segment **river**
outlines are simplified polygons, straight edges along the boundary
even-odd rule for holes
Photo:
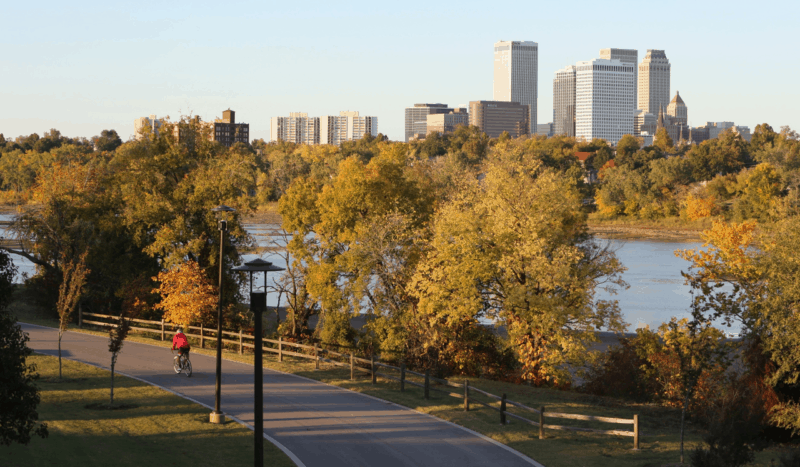
[[[694,249],[701,246],[701,242],[680,242],[651,240],[602,240],[608,241],[627,270],[623,275],[623,279],[631,286],[627,289],[621,290],[614,297],[602,290],[598,291],[598,299],[617,299],[624,319],[629,325],[629,331],[645,326],[655,329],[662,323],[668,321],[672,317],[687,317],[691,300],[690,289],[685,283],[680,271],[686,271],[689,266],[688,262],[675,256],[674,251],[678,249]],[[258,245],[264,247],[268,245],[280,226],[272,224],[245,224],[247,231],[256,238]],[[34,265],[24,258],[14,256],[14,260],[19,269],[17,282],[21,282],[24,274],[32,275],[35,271]],[[284,268],[286,263],[280,254],[267,252],[262,258]],[[273,293],[269,295],[269,305],[274,307],[276,298]],[[722,328],[726,332],[738,333],[738,328]],[[245,260],[254,259],[256,254],[243,255]],[[10,220],[10,216],[0,216],[0,220]],[[263,279],[257,278],[257,284],[263,284]],[[273,272],[270,281],[278,276]]]

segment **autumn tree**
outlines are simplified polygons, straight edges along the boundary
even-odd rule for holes
[[[58,348],[59,366],[59,378],[62,378],[62,359],[61,344],[63,333],[67,330],[67,326],[70,321],[79,300],[89,272],[86,266],[86,259],[87,253],[85,252],[75,260],[65,257],[62,260],[62,280],[59,289],[59,295],[57,305],[57,310],[59,317]]]
[[[653,146],[658,147],[661,151],[669,153],[674,150],[674,143],[672,139],[667,132],[666,128],[661,128],[657,130],[654,140]]]
[[[501,141],[490,153],[483,179],[465,179],[448,201],[437,210],[433,223],[430,247],[409,285],[418,302],[417,311],[426,321],[443,328],[460,323],[476,324],[483,319],[492,320],[507,327],[511,344],[522,367],[523,378],[539,383],[549,381],[557,384],[571,380],[564,364],[584,362],[588,357],[587,346],[596,339],[596,331],[603,327],[616,331],[624,329],[616,302],[595,300],[595,289],[600,286],[617,287],[625,285],[619,275],[624,269],[612,252],[598,244],[588,235],[575,182],[554,170],[545,167],[530,154],[521,154]]]
[[[154,279],[160,285],[151,292],[161,295],[161,301],[155,305],[156,309],[163,311],[163,320],[186,326],[198,321],[211,322],[217,305],[217,298],[216,289],[209,278],[201,269],[197,262],[190,260],[181,265],[173,266],[170,270],[159,273]]]

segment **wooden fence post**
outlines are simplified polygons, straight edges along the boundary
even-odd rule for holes
[[[78,305],[78,327],[81,328],[82,328],[82,305],[80,302]]]
[[[243,336],[242,331],[240,328],[239,335],[239,354],[242,355],[243,351],[243,340],[242,342]],[[255,351],[256,340],[254,335],[254,349]]]
[[[278,361],[281,362],[283,361],[282,342],[282,336],[279,336],[278,343],[278,351],[279,349],[278,356]]]
[[[355,379],[354,370],[354,356],[352,352],[350,354],[350,379],[353,380]]]
[[[469,411],[469,382],[466,378],[464,381],[464,411]]]
[[[371,356],[371,369],[372,385],[376,384],[376,378],[375,361],[375,357],[373,353]]]
[[[161,340],[164,341],[165,339],[165,332],[164,321],[162,317],[161,324]]]
[[[204,348],[204,327],[202,322],[201,321],[200,330],[200,344],[201,348]]]
[[[634,414],[633,418],[634,444],[634,450],[638,450],[639,448],[639,423],[638,414]]]
[[[507,423],[506,418],[506,395],[504,392],[502,395],[500,409],[500,419],[501,425],[505,425]]]
[[[314,346],[315,370],[319,370],[320,368],[320,361],[319,359],[318,348],[316,344]]]
[[[405,384],[405,363],[401,363],[400,368],[400,388],[401,392],[404,392]]]
[[[539,426],[539,439],[544,439],[545,435],[544,433],[545,419],[544,412],[545,414],[545,407],[541,405],[540,409]]]
[[[424,391],[424,397],[427,401],[429,398],[430,378],[429,374],[429,370],[425,370]]]

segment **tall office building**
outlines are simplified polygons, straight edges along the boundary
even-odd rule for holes
[[[494,68],[493,97],[494,101],[516,102],[520,104],[529,106],[529,134],[535,134],[537,126],[538,84],[538,43],[529,41],[500,41],[494,44]]]
[[[492,138],[498,137],[504,132],[508,132],[511,137],[519,137],[525,135],[530,135],[530,124],[528,119],[530,115],[529,106],[515,102],[495,101],[471,101],[469,109],[469,122],[471,126],[477,126],[481,132],[485,133]]]
[[[445,104],[437,104],[421,103],[405,109],[405,141],[407,142],[418,134],[423,137],[428,134],[427,127],[427,116],[430,114],[444,114],[452,112],[454,109],[450,108]]]
[[[639,78],[638,83],[638,108],[646,112],[644,113],[658,114],[660,106],[667,107],[669,103],[670,87],[670,64],[663,50],[648,49],[645,57],[638,67]]]
[[[569,65],[563,69],[556,71],[553,85],[554,127],[554,134],[575,137],[575,110],[576,96],[575,94],[576,66]]]
[[[292,112],[289,117],[271,117],[271,141],[284,141],[293,142],[299,144],[308,144],[310,145],[319,144],[320,140],[320,121],[319,117],[308,117],[308,113]]]
[[[589,141],[595,138],[602,138],[614,146],[624,134],[634,134],[634,66],[615,60],[595,59],[591,61],[577,62],[576,69],[576,136]]]
[[[672,123],[678,125],[688,125],[688,111],[687,107],[677,91],[676,90],[676,96],[672,100],[667,107],[667,113],[671,118]]]
[[[360,117],[358,111],[341,111],[339,116],[324,116],[319,118],[319,143],[339,145],[343,142],[361,139],[366,133],[376,137],[378,133],[378,124],[377,117],[373,116],[368,116]]]
[[[634,105],[636,106],[638,102],[638,91],[637,93],[638,83],[638,50],[634,49],[627,49],[608,48],[600,50],[600,59],[618,60],[625,64],[631,64],[634,68],[634,82],[637,83],[634,89]]]

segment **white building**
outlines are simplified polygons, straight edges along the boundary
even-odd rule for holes
[[[163,123],[163,119],[159,119],[154,115],[151,114],[149,117],[142,117],[135,120],[135,138],[139,139],[143,137],[142,132],[148,127],[151,134],[158,135],[159,130]]]
[[[271,117],[271,141],[284,141],[293,142],[299,144],[308,144],[310,145],[319,144],[320,140],[320,121],[319,117],[308,117],[308,113],[292,112],[289,117]]]
[[[537,127],[538,79],[538,43],[529,41],[500,41],[494,44],[494,66],[493,101],[516,102],[523,105],[528,105],[529,111],[529,134],[535,134]]]
[[[612,145],[616,144],[624,134],[634,134],[634,67],[616,60],[595,59],[591,61],[578,62],[576,66],[576,137],[589,141],[595,138],[602,138]]]
[[[575,121],[576,117],[575,113],[576,97],[576,66],[570,65],[560,70],[556,71],[553,83],[554,134],[575,137]]]
[[[642,110],[646,113],[657,115],[661,106],[667,108],[670,101],[670,72],[671,66],[663,50],[648,49],[645,57],[638,68],[639,77],[638,82],[638,109]]]
[[[600,59],[618,60],[625,64],[634,65],[635,83],[638,83],[638,50],[634,49],[605,48],[600,50]],[[634,89],[634,104],[638,103],[638,84]]]
[[[339,145],[343,142],[361,139],[366,133],[376,137],[378,133],[378,119],[374,116],[368,116],[360,117],[358,111],[341,111],[339,116],[324,116],[319,118],[319,144],[332,144]]]

